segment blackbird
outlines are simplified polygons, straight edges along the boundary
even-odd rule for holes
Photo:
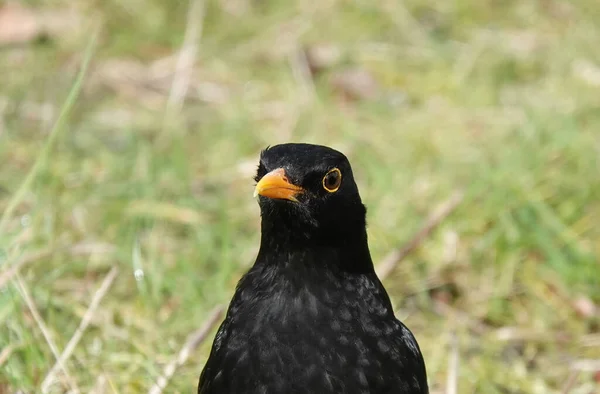
[[[349,393],[428,393],[426,370],[420,349],[410,330],[395,317],[389,296],[375,273],[367,242],[366,209],[362,203],[349,161],[343,154],[328,147],[308,144],[282,144],[265,149],[261,154],[257,172],[255,193],[261,210],[261,244],[255,263],[239,282],[224,320],[215,337],[211,352],[199,379],[198,394]]]

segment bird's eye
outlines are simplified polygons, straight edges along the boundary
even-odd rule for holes
[[[342,176],[340,171],[338,168],[334,168],[327,173],[324,177],[322,181],[323,186],[325,190],[331,193],[336,192],[339,188],[341,184]]]

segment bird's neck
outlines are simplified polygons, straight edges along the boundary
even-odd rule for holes
[[[272,222],[266,226],[263,222],[260,248],[257,260],[259,264],[277,265],[283,268],[294,270],[335,271],[357,273],[373,273],[374,269],[368,246],[366,230],[364,226],[360,227],[354,232],[347,231],[341,232],[303,232],[302,229],[284,225],[274,226]]]

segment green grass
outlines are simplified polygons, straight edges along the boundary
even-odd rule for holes
[[[127,80],[109,84],[106,71],[113,59],[139,62],[145,71],[158,59],[177,52],[183,41],[188,3],[141,0],[126,4],[118,1],[90,2],[79,10],[84,18],[104,20],[78,100],[71,106],[67,96],[80,86],[76,78],[94,29],[22,48],[0,48],[0,210],[5,217],[0,235],[0,276],[25,255],[50,248],[53,252],[24,266],[20,274],[60,352],[67,345],[105,274],[115,265],[121,271],[66,365],[81,392],[88,392],[105,380],[103,392],[146,393],[191,332],[201,326],[215,305],[228,303],[237,279],[251,265],[258,246],[259,217],[251,177],[261,148],[286,141],[305,141],[338,147],[350,157],[368,212],[371,251],[376,262],[409,239],[432,209],[459,188],[465,191],[465,202],[384,281],[401,317],[416,335],[425,354],[432,392],[445,392],[450,337],[454,332],[459,340],[459,393],[558,393],[566,383],[576,360],[600,359],[599,312],[582,316],[573,305],[581,296],[600,306],[600,86],[599,74],[600,6],[592,0],[561,1],[359,1],[293,2],[207,1],[193,83],[215,83],[225,93],[223,101],[187,100],[182,109],[165,119],[168,89],[140,87]],[[55,360],[13,277],[0,291],[0,349],[13,349],[0,368],[0,391],[36,393]],[[344,102],[330,85],[330,77],[348,66],[369,71],[382,85],[378,99]],[[342,59],[309,82],[295,76],[292,50],[324,41],[340,49]],[[165,393],[193,393],[213,334],[171,379]],[[600,390],[592,372],[580,373],[570,393],[590,393]],[[50,131],[62,108],[69,111],[60,128]],[[230,8],[248,7],[239,15]],[[53,110],[44,118],[43,105]],[[133,274],[142,269],[140,281]]]

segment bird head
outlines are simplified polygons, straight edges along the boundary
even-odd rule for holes
[[[258,199],[261,210],[263,235],[267,232],[274,236],[276,234],[294,239],[320,241],[330,244],[337,241],[349,242],[358,237],[365,237],[365,217],[366,209],[362,203],[349,161],[344,154],[328,147],[317,145],[292,143],[273,146],[262,151],[256,177],[255,195]]]

